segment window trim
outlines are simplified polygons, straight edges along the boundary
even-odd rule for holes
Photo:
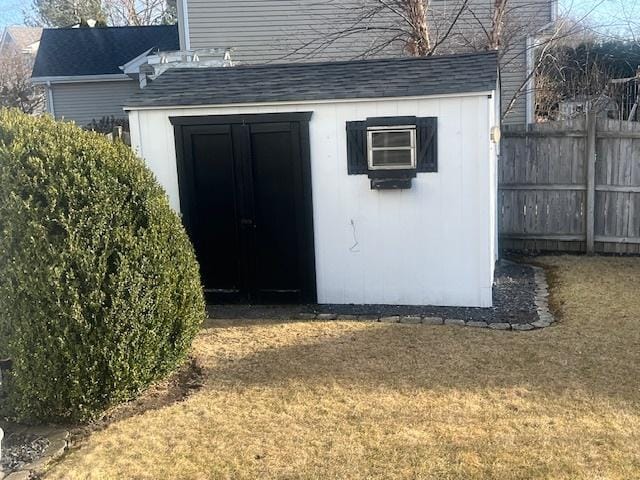
[[[417,129],[415,124],[412,125],[376,126],[368,126],[366,130],[367,136],[367,161],[368,169],[373,171],[390,170],[417,170]],[[380,131],[387,132],[410,132],[410,146],[396,147],[373,147],[373,134]],[[408,151],[411,153],[410,164],[394,165],[389,165],[375,166],[373,163],[373,153],[376,151]]]

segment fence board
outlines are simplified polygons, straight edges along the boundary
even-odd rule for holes
[[[585,117],[570,120],[536,125],[504,127],[499,166],[499,219],[502,248],[516,250],[583,251],[588,247],[587,236],[589,224],[593,225],[593,249],[598,252],[640,254],[640,124],[599,118],[595,123],[596,130],[592,137],[595,141],[593,180],[589,183],[588,140],[588,123]],[[589,197],[593,198],[591,209]]]

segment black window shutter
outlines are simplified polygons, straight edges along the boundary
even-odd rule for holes
[[[425,117],[416,119],[417,141],[417,172],[437,172],[437,117]]]
[[[352,175],[361,174],[367,174],[368,170],[366,136],[366,121],[351,121],[346,123],[347,147],[348,174]]]

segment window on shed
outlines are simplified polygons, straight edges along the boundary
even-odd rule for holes
[[[368,159],[368,165],[370,170],[389,169],[416,169],[416,130],[415,126],[387,126],[385,127],[369,127],[367,131]]]
[[[437,117],[380,117],[359,121],[350,121],[346,123],[347,137],[347,149],[348,171],[350,175],[366,174],[378,177],[385,174],[385,170],[389,170],[389,175],[398,175],[404,172],[415,176],[415,172],[437,172]]]

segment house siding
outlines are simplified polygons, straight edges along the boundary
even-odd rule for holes
[[[175,116],[214,115],[255,113],[313,112],[309,126],[317,293],[319,303],[351,304],[394,304],[476,306],[491,307],[496,240],[496,180],[496,146],[490,142],[490,130],[495,124],[492,96],[477,94],[434,98],[362,100],[346,100],[338,102],[240,105],[199,108],[136,110],[130,112],[132,146],[147,163],[167,192],[173,208],[180,212],[180,204],[174,131],[168,118]],[[346,122],[381,116],[402,116],[438,117],[438,171],[434,173],[419,173],[408,190],[372,191],[367,175],[348,175]]]
[[[137,81],[122,81],[91,82],[81,83],[63,83],[51,85],[54,111],[56,119],[73,121],[82,126],[86,125],[94,119],[99,119],[105,116],[111,116],[122,118],[127,116],[122,107],[126,100],[140,89]]]
[[[245,0],[241,2],[230,0],[180,0],[187,3],[189,38],[191,49],[222,47],[231,49],[234,60],[240,63],[252,63],[352,59],[360,56],[371,47],[371,37],[364,33],[341,39],[329,45],[322,45],[321,40],[353,23],[353,8],[361,5],[363,0],[339,0],[329,1],[307,0]],[[514,37],[509,51],[503,52],[502,69],[502,103],[504,109],[526,79],[526,35],[551,22],[554,0],[512,0],[510,4],[510,18],[520,20],[519,28],[512,27],[510,34]],[[481,44],[483,33],[478,21],[486,28],[490,25],[493,0],[470,0],[470,12],[465,13],[458,21],[449,39],[440,49],[441,53],[472,50]],[[505,120],[510,123],[523,123],[526,117],[526,100],[522,94]],[[432,0],[431,7],[435,15],[450,16],[455,14],[456,1]],[[392,44],[378,52],[374,56],[394,56],[403,54],[402,45]],[[395,21],[390,18],[378,18],[375,22]],[[510,25],[517,25],[512,19]]]

